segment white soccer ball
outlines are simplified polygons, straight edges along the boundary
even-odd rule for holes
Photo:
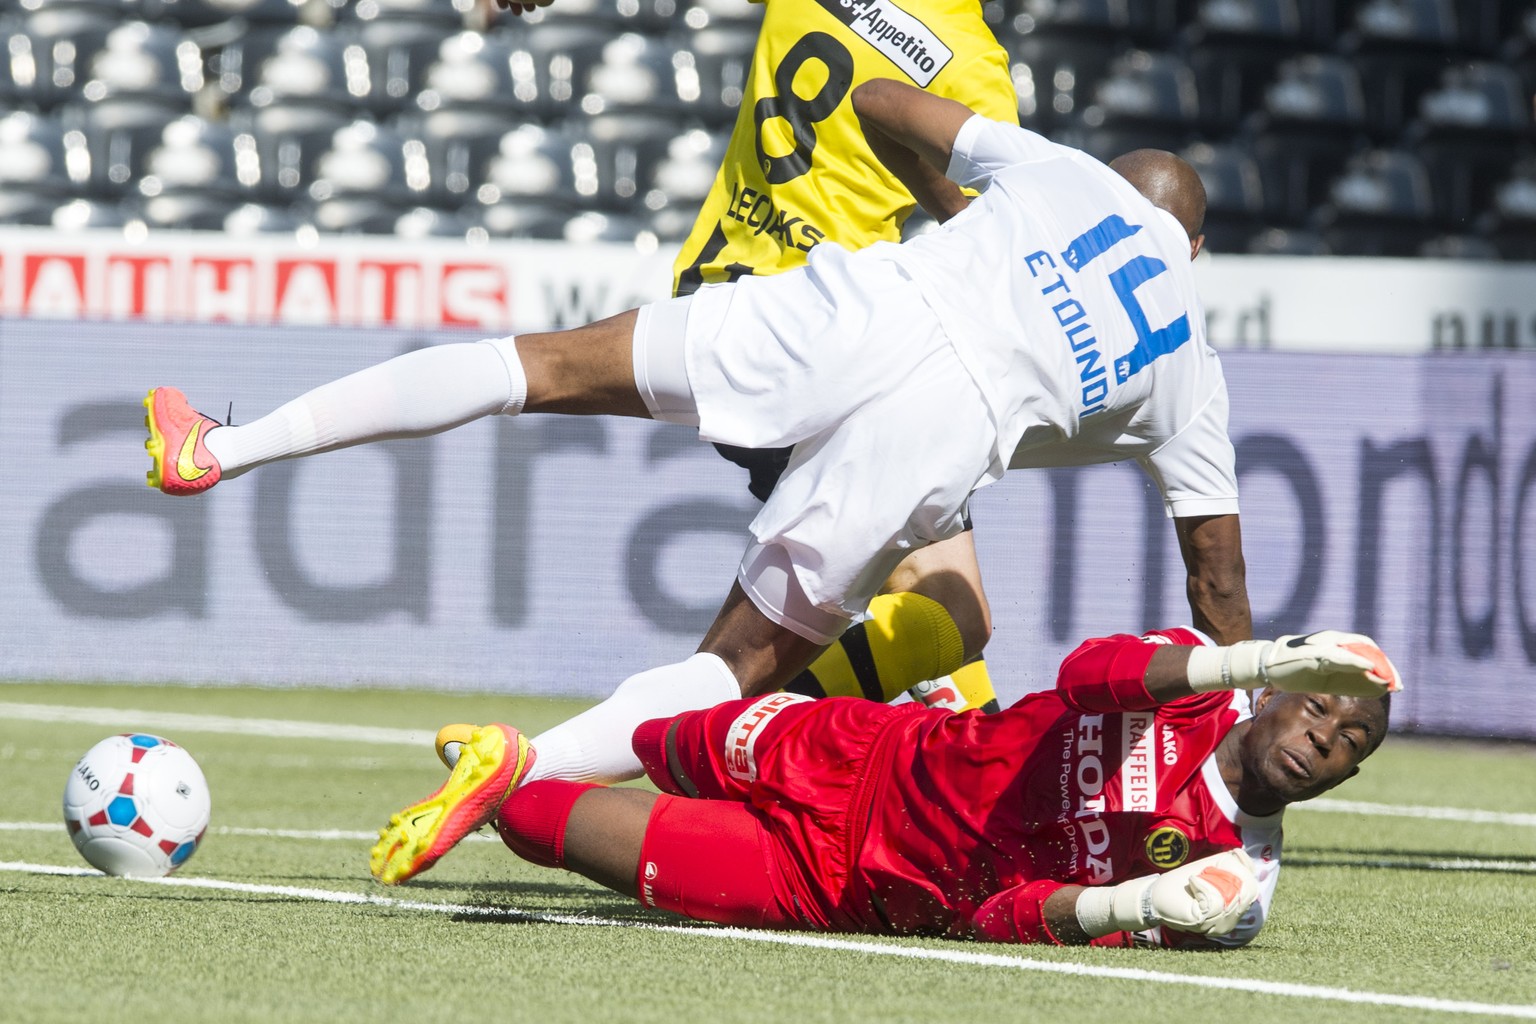
[[[110,736],[89,749],[72,770],[63,797],[65,824],[77,849],[90,864],[111,876],[161,877],[177,869],[195,852],[209,823],[211,808],[209,789],[199,766],[185,749],[159,736],[137,733]]]

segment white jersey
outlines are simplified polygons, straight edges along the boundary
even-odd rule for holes
[[[883,257],[901,265],[917,284],[983,395],[999,434],[992,480],[1009,469],[1138,459],[1160,486],[1170,516],[1232,514],[1238,510],[1233,448],[1227,434],[1228,398],[1218,358],[1206,342],[1203,315],[1190,265],[1188,236],[1172,216],[1154,206],[1117,173],[1080,151],[1050,142],[1034,132],[978,116],[967,121],[956,136],[948,177],[982,193],[969,207],[938,230],[899,246],[876,245]]]
[[[1184,232],[1105,165],[1035,134],[977,116],[966,123],[956,142],[951,176],[984,192],[941,230],[899,245],[881,241],[854,253],[828,240],[811,249],[804,267],[766,277],[751,276],[648,307],[636,331],[635,352],[681,347],[693,412],[686,417],[706,440],[748,448],[796,446],[789,465],[751,527],[754,543],[744,557],[737,579],[760,612],[804,637],[827,644],[862,610],[908,551],[961,533],[968,496],[1014,467],[1138,460],[1160,487],[1170,516],[1204,516],[1237,512],[1233,446],[1227,436],[1227,395],[1218,359],[1206,343]]]

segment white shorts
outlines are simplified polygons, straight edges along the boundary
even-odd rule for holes
[[[751,448],[796,446],[787,470],[751,526],[754,541],[744,556],[737,578],[760,611],[776,622],[813,641],[828,644],[858,617],[908,551],[962,532],[966,499],[993,467],[996,430],[980,393],[912,281],[892,262],[862,259],[856,277],[845,273],[846,254],[838,249],[805,270],[702,288],[693,295],[650,305],[641,319],[655,344],[669,344],[656,336],[682,331],[688,380],[697,406],[699,435],[705,440]]]

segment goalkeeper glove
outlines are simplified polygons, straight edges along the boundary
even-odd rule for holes
[[[1303,636],[1283,636],[1276,640],[1248,640],[1226,647],[1198,647],[1191,651],[1187,673],[1190,686],[1197,692],[1272,686],[1282,691],[1321,693],[1357,697],[1376,697],[1402,689],[1400,674],[1374,641],[1365,635],[1326,630]]]
[[[1138,931],[1157,925],[1180,931],[1221,936],[1231,931],[1258,897],[1259,888],[1252,861],[1243,849],[1234,849],[1193,861],[1167,872],[1136,879],[1111,886],[1087,887],[1077,896],[1076,913],[1080,925],[1089,936],[1096,937],[1122,931]]]

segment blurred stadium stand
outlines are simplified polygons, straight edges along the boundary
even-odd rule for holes
[[[736,118],[761,8],[741,0],[564,0],[520,18],[496,17],[472,0],[0,0],[0,222],[80,229],[140,221],[153,228],[283,233],[305,225],[323,233],[678,241],[686,234]],[[1199,166],[1211,189],[1210,247],[1223,252],[1536,259],[1536,0],[988,0],[983,11],[1010,56],[1023,124],[1104,158],[1138,145],[1178,150]]]

